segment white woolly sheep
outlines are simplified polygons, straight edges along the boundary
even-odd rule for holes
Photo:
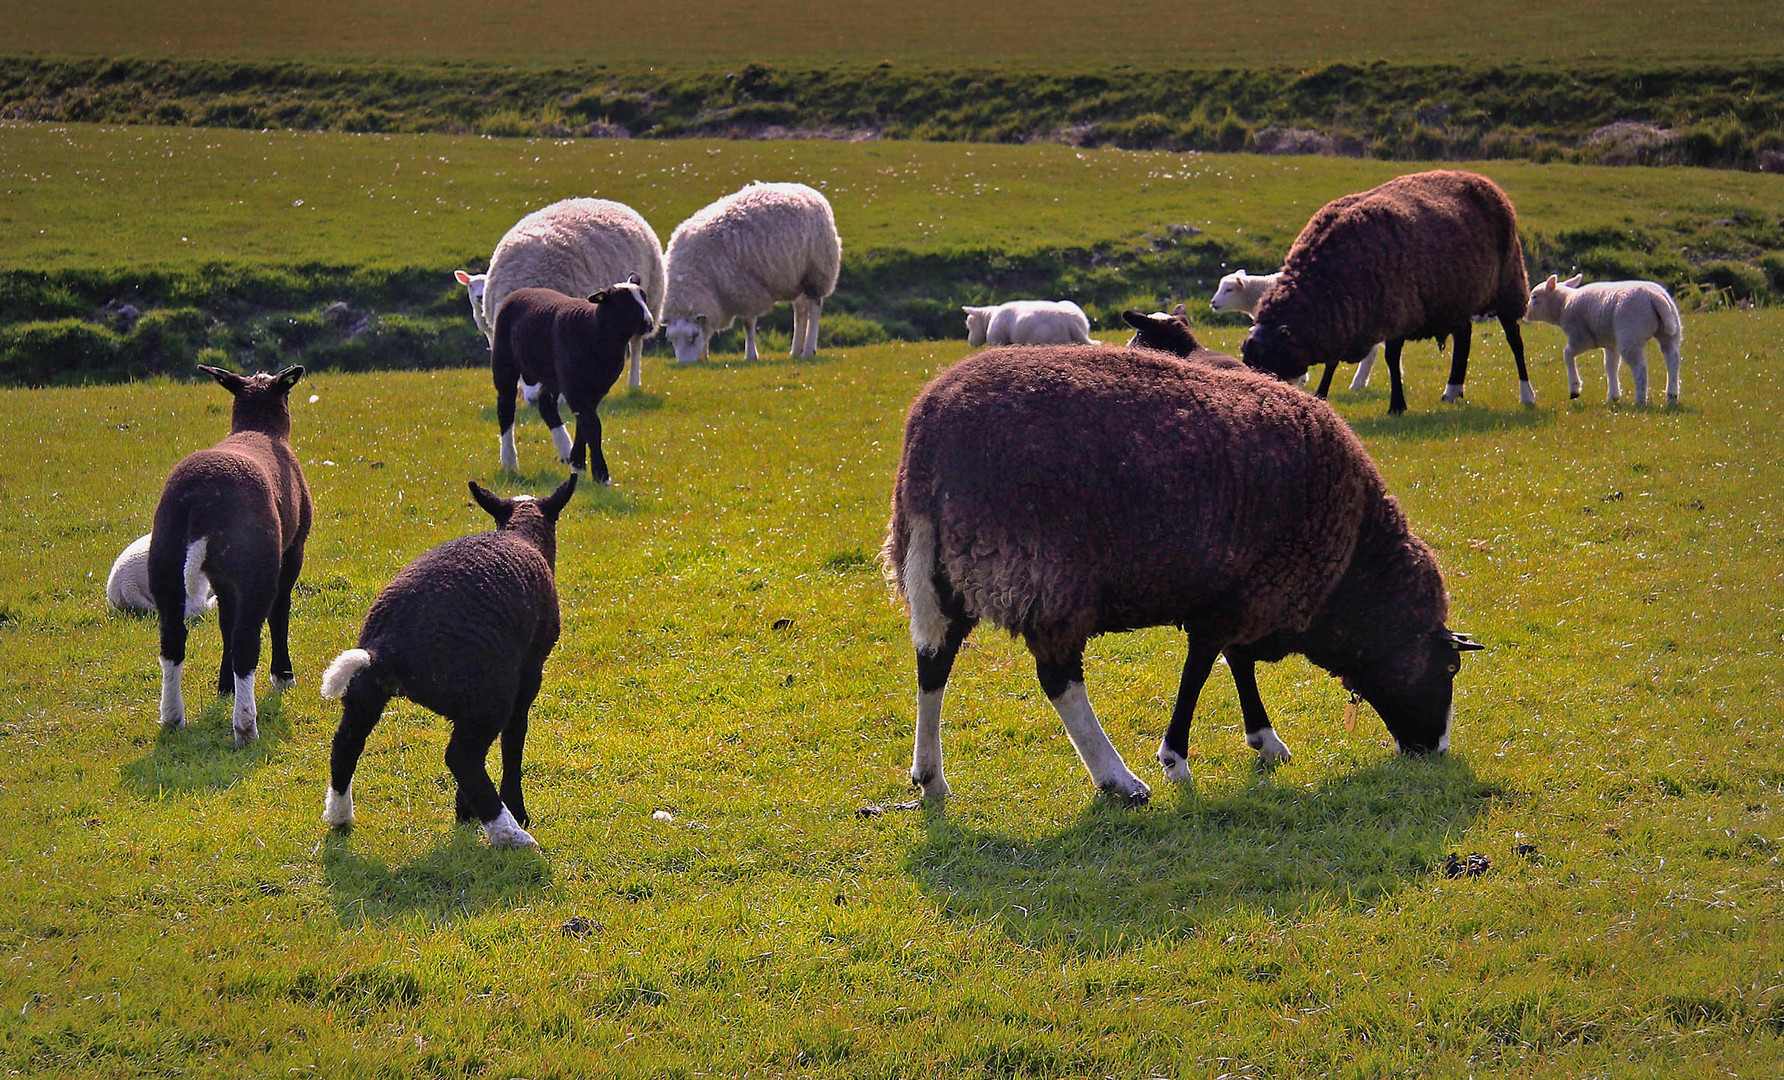
[[[1263,275],[1250,275],[1242,268],[1221,278],[1216,292],[1210,302],[1211,309],[1218,313],[1236,312],[1255,317],[1258,304],[1264,294],[1280,278],[1280,272]],[[1367,387],[1376,360],[1380,353],[1380,342],[1372,346],[1360,362],[1349,387],[1351,391],[1359,391]],[[1305,383],[1307,377],[1303,376],[1301,381]]]
[[[1648,404],[1648,371],[1644,345],[1651,338],[1657,341],[1667,367],[1667,403],[1678,404],[1680,389],[1682,321],[1674,299],[1665,287],[1652,281],[1612,281],[1581,286],[1581,275],[1563,282],[1553,275],[1531,292],[1527,319],[1559,326],[1566,335],[1563,357],[1568,376],[1570,397],[1579,398],[1583,386],[1575,360],[1580,353],[1603,348],[1607,381],[1607,403],[1620,400],[1619,358],[1630,367],[1635,386],[1635,402],[1639,407]]]
[[[681,223],[672,234],[665,257],[668,279],[661,323],[680,363],[691,363],[708,355],[711,336],[743,318],[746,326],[745,358],[757,360],[756,321],[778,302],[792,300],[794,320],[790,355],[804,358],[817,352],[819,320],[824,299],[834,291],[840,266],[840,244],[831,207],[820,191],[795,183],[755,183],[714,202]]]
[[[486,275],[476,275],[460,269],[454,275],[470,294],[473,317],[493,347],[496,319],[507,298],[520,288],[548,288],[572,296],[585,296],[638,274],[654,319],[660,317],[665,293],[664,258],[658,236],[641,215],[623,203],[597,198],[564,199],[527,215],[507,231],[493,252]],[[642,336],[630,343],[628,385],[635,390],[641,386]],[[526,399],[535,403],[536,386]]]
[[[972,346],[1022,344],[1030,345],[1071,344],[1092,344],[1088,317],[1073,301],[1017,300],[989,306],[963,306],[966,322],[968,344]]]
[[[153,533],[138,538],[125,548],[115,561],[108,575],[106,586],[107,600],[112,607],[121,611],[154,612],[156,607],[150,587],[148,555]],[[216,606],[217,600],[202,569],[195,565],[187,568],[193,576],[186,582],[185,617],[191,619],[201,617],[208,609]]]

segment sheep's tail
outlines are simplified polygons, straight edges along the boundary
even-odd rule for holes
[[[881,553],[882,567],[889,584],[904,598],[909,607],[912,642],[920,652],[931,653],[945,641],[947,625],[937,585],[937,537],[934,516],[911,506],[912,483],[901,468],[888,535]]]
[[[1670,294],[1664,298],[1658,295],[1652,297],[1663,335],[1682,341],[1682,322],[1675,302],[1670,299]]]
[[[321,696],[325,699],[340,699],[346,692],[354,676],[374,662],[374,658],[368,650],[361,648],[353,648],[343,652],[328,666],[321,680]]]

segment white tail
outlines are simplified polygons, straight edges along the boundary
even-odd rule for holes
[[[342,652],[326,669],[321,682],[321,696],[326,699],[338,699],[343,696],[354,676],[372,663],[372,655],[365,649],[355,648]]]
[[[935,532],[933,524],[928,518],[914,515],[910,518],[904,559],[900,575],[900,584],[910,608],[912,640],[918,651],[931,654],[946,641],[947,621],[941,610],[940,599],[934,585],[935,555]]]
[[[1676,303],[1672,301],[1670,295],[1665,299],[1655,295],[1654,300],[1657,315],[1661,324],[1662,335],[1682,340],[1682,326]]]

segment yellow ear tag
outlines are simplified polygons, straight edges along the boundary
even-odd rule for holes
[[[1354,732],[1358,720],[1360,696],[1353,692],[1347,705],[1343,717],[1344,728],[1348,732]]]

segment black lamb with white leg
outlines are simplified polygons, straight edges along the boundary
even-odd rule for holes
[[[601,448],[601,423],[596,408],[625,368],[631,340],[654,332],[655,324],[637,274],[583,300],[548,289],[528,288],[511,292],[497,314],[492,349],[492,372],[497,394],[501,466],[513,472],[519,469],[513,437],[517,377],[542,386],[537,403],[540,414],[549,428],[561,462],[579,473],[585,469],[588,452],[592,451],[594,480],[609,484],[610,473]],[[578,422],[574,441],[566,430],[556,404],[561,393]]]
[[[298,459],[290,445],[289,393],[305,371],[296,365],[278,373],[247,376],[199,365],[234,396],[230,435],[212,447],[186,456],[170,473],[155,513],[148,558],[149,583],[160,621],[160,654],[163,677],[159,719],[167,729],[185,724],[181,679],[188,633],[186,600],[208,580],[217,597],[223,647],[217,693],[234,695],[232,726],[238,748],[258,735],[254,687],[262,625],[271,626],[273,684],[281,689],[295,682],[288,640],[292,591],[301,569],[312,516],[310,494]]]
[[[458,785],[457,816],[460,821],[478,820],[494,846],[533,846],[521,785],[521,764],[529,712],[541,685],[542,667],[561,633],[555,578],[556,521],[577,485],[574,473],[547,498],[501,498],[471,481],[471,495],[498,523],[495,531],[443,543],[413,560],[376,598],[359,635],[358,646],[339,655],[323,675],[322,696],[342,699],[343,713],[333,744],[324,820],[338,827],[353,823],[352,778],[367,738],[391,697],[402,696],[444,716],[453,727],[444,759]],[[499,735],[502,745],[503,775],[499,792],[486,771],[485,756]]]

